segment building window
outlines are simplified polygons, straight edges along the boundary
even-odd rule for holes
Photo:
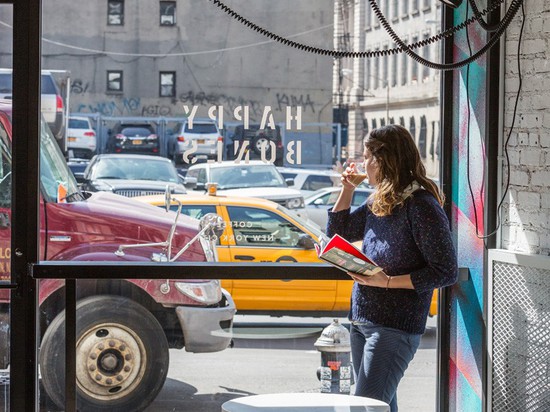
[[[400,116],[399,119],[399,124],[404,127],[405,127],[405,121],[403,116]]]
[[[385,122],[385,118],[381,118],[380,121],[381,127],[384,127],[386,125]]]
[[[107,71],[107,91],[110,92],[122,92],[123,90],[123,71],[117,70],[115,71]]]
[[[124,25],[124,0],[108,0],[108,5],[107,18],[108,16],[107,25]]]
[[[402,17],[404,18],[408,17],[409,13],[409,1],[411,0],[403,0],[402,3]]]
[[[406,53],[402,53],[401,56],[402,61],[401,62],[401,78],[400,85],[406,85],[408,82],[408,57]]]
[[[427,45],[423,47],[423,58],[426,60],[430,61],[432,57],[430,52],[431,52],[432,45],[428,44]],[[423,81],[428,81],[430,76],[430,69],[428,66],[422,65],[422,77]],[[424,37],[425,42],[429,37],[429,33],[425,33]]]
[[[399,55],[395,54],[391,56],[391,66],[392,64],[391,71],[391,86],[393,87],[397,86],[398,70],[398,56]]]
[[[399,11],[398,0],[392,0],[392,16],[392,20],[397,20],[399,15]]]
[[[160,97],[175,97],[176,93],[175,81],[176,77],[176,72],[160,72],[160,87],[159,91]]]
[[[365,29],[366,31],[371,30],[371,24],[372,16],[372,12],[370,7],[366,7],[365,14]]]
[[[372,130],[376,129],[377,127],[377,120],[373,118],[371,121],[372,125]]]
[[[412,13],[418,13],[419,9],[419,0],[413,0],[412,3]]]
[[[409,122],[409,131],[415,142],[416,142],[416,124],[414,116],[411,116]]]
[[[176,1],[160,1],[160,26],[171,26],[175,25],[176,21]]]
[[[411,76],[411,82],[415,84],[418,83],[419,77],[419,65],[420,64],[415,61],[411,61],[412,68],[411,66],[412,71]],[[416,36],[415,35],[412,39],[412,43],[414,44],[418,41],[418,37]]]
[[[418,147],[420,154],[420,155],[424,160],[427,156],[427,121],[426,116],[422,115],[420,119],[421,123],[420,124],[420,130],[419,134]]]
[[[431,7],[431,0],[423,0],[423,9],[425,10],[429,10]]]

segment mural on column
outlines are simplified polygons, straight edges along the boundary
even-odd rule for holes
[[[483,324],[483,295],[484,273],[483,269],[484,241],[478,237],[484,234],[483,220],[484,194],[483,176],[485,172],[483,168],[485,124],[486,110],[485,101],[486,61],[484,57],[469,65],[469,73],[467,65],[454,73],[453,88],[454,101],[452,106],[453,114],[452,202],[453,228],[457,242],[458,266],[470,268],[470,280],[457,283],[452,289],[451,296],[449,378],[449,411],[482,411],[483,350],[484,346]],[[463,29],[454,39],[453,61],[463,60],[470,55],[466,33]],[[469,31],[469,39],[471,47],[474,52],[483,46],[486,40],[485,32],[475,23]],[[464,21],[466,17],[466,1],[459,10],[455,11],[455,25]],[[466,90],[467,84],[469,92],[469,97]]]

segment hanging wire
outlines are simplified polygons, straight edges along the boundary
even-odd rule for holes
[[[471,201],[474,214],[475,228],[475,234],[477,238],[485,240],[496,234],[502,224],[502,206],[506,198],[510,185],[510,163],[508,149],[509,142],[515,123],[519,99],[522,87],[522,78],[520,52],[521,48],[521,43],[526,19],[524,5],[521,3],[522,15],[522,21],[519,34],[517,54],[518,85],[512,118],[512,123],[508,132],[508,135],[504,144],[504,152],[506,160],[507,176],[504,192],[497,206],[497,214],[496,225],[493,231],[487,234],[482,235],[479,233],[477,208],[474,197],[473,190],[471,185],[469,169],[470,163],[469,155],[470,151],[470,117],[469,94],[469,67],[468,65],[466,76],[466,97],[468,104],[467,135],[467,178]],[[471,53],[470,41],[467,33],[466,39]],[[484,243],[486,248],[488,246]]]
[[[454,70],[464,66],[478,59],[497,42],[515,16],[519,8],[523,4],[523,0],[512,0],[507,12],[499,24],[492,38],[477,52],[464,60],[454,63],[436,63],[425,59],[412,50],[426,46],[449,37],[477,21],[490,12],[496,10],[506,0],[501,0],[471,17],[458,25],[429,38],[408,45],[397,35],[380,10],[376,0],[369,0],[370,5],[381,24],[393,40],[400,47],[370,51],[342,51],[319,48],[296,42],[278,35],[250,21],[236,12],[220,0],[209,0],[228,15],[247,27],[281,44],[311,53],[339,58],[369,58],[395,54],[403,52],[419,63],[436,70]]]

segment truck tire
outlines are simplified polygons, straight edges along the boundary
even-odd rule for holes
[[[252,147],[254,152],[259,155],[262,153],[262,145],[267,145],[266,148],[266,156],[270,158],[271,154],[270,139],[263,134],[259,135],[255,136],[253,140],[252,141]]]
[[[169,362],[168,344],[162,327],[153,315],[141,305],[127,298],[112,296],[94,296],[78,301],[76,311],[76,367],[77,403],[79,411],[143,411],[155,398],[165,383]],[[45,332],[40,349],[40,367],[43,385],[47,394],[58,407],[64,408],[65,398],[65,354],[64,347],[65,325],[65,312],[63,311],[53,321]]]

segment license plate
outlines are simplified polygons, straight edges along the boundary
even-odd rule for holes
[[[134,145],[140,145],[142,144],[142,140],[133,140],[132,143]]]
[[[68,137],[68,142],[76,142],[77,140],[77,138],[75,137]]]
[[[205,143],[205,139],[197,139],[197,143],[199,144],[203,144]]]

